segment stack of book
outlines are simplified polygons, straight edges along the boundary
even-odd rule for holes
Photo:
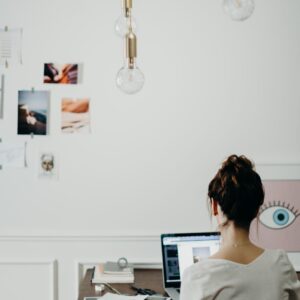
[[[95,266],[94,273],[92,279],[92,283],[133,283],[134,281],[134,277],[133,268],[131,267],[121,268],[117,263],[113,262],[107,262],[104,264],[100,264]]]

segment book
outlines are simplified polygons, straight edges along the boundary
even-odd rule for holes
[[[120,267],[120,266],[118,263],[109,261],[104,264],[103,271],[106,274],[113,274],[118,275],[116,274],[123,275],[132,274],[133,272],[133,267],[131,266],[130,265],[124,268]]]
[[[98,264],[100,265],[95,266],[95,269],[92,280],[92,283],[134,283],[134,276],[133,272],[126,272],[122,274],[110,274],[104,273],[104,265],[102,264]]]

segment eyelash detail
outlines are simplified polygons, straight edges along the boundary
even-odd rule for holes
[[[260,214],[267,209],[271,207],[275,207],[279,206],[285,208],[289,210],[297,217],[300,215],[300,211],[294,207],[295,206],[290,207],[290,204],[285,202],[286,201],[275,201],[275,200],[272,202],[264,203],[261,208],[260,210]]]

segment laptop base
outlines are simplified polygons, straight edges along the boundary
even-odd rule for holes
[[[180,296],[179,289],[173,288],[165,288],[166,293],[170,296],[172,300],[179,300],[180,298]]]

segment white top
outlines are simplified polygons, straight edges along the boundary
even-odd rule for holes
[[[281,250],[265,250],[262,254],[253,261],[246,265],[237,263],[223,259],[205,259],[197,263],[186,269],[183,275],[180,300],[238,300],[300,300],[300,281],[298,281],[296,273],[289,260],[286,253]]]

